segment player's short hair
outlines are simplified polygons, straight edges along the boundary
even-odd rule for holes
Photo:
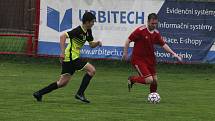
[[[156,13],[152,13],[148,15],[148,21],[150,21],[152,19],[156,19],[157,21],[158,17]]]
[[[82,18],[82,20],[83,24],[87,22],[88,20],[89,22],[96,19],[95,15],[90,12],[85,12]]]

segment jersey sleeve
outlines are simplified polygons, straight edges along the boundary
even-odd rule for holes
[[[66,32],[66,36],[71,39],[72,39],[78,36],[80,32],[76,29],[73,29],[73,30]]]
[[[132,32],[128,38],[130,40],[134,42],[138,40],[140,37],[140,29],[138,27],[136,30]]]
[[[163,38],[160,34],[161,33],[157,33],[156,36],[155,40],[155,44],[162,46],[166,45],[165,44],[165,42]]]
[[[93,35],[92,34],[92,30],[90,28],[88,31],[89,36],[87,36],[87,40],[88,42],[92,42],[94,39]]]

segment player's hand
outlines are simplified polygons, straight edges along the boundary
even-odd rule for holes
[[[102,46],[102,42],[100,41],[96,41],[98,42],[98,46],[101,47]]]
[[[66,54],[62,53],[60,55],[59,61],[60,59],[61,64],[62,63],[65,57],[65,55]]]
[[[182,62],[182,57],[178,56],[180,55],[174,54],[173,57],[178,59],[179,62]]]
[[[122,60],[126,60],[124,61],[128,60],[128,53],[127,52],[123,52]]]

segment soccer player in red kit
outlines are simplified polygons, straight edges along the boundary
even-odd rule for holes
[[[182,61],[182,58],[175,53],[164,41],[156,27],[158,23],[158,16],[154,13],[152,13],[148,15],[148,25],[146,26],[144,25],[138,28],[130,35],[125,43],[123,55],[123,59],[126,60],[128,59],[128,48],[130,43],[134,41],[134,45],[132,54],[131,59],[131,63],[136,70],[137,70],[139,75],[137,76],[130,76],[128,79],[128,85],[129,93],[134,83],[146,84],[150,84],[150,93],[158,91],[157,90],[157,78],[155,66],[156,66],[156,59],[154,53],[154,46],[155,44],[159,45],[164,48],[164,50],[170,53],[176,58],[180,61]]]

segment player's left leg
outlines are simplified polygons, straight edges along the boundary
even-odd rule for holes
[[[151,84],[153,81],[152,74],[150,70],[147,65],[142,62],[138,62],[138,63],[133,64],[134,68],[135,68],[139,75],[140,76],[131,76],[130,75],[129,80],[134,83],[147,84]]]
[[[96,71],[94,66],[89,63],[88,63],[81,69],[86,71],[86,73],[83,78],[82,81],[81,86],[80,84],[79,91],[78,89],[76,96],[75,94],[75,98],[87,103],[90,103],[90,101],[86,99],[84,93],[90,82],[90,81],[95,74]]]
[[[146,84],[150,84],[154,81],[153,80],[152,74],[148,68],[149,67],[145,64],[141,62],[137,63],[136,63],[133,65],[137,71],[139,75],[140,76],[130,76],[128,80],[128,87],[129,93],[131,89],[133,84],[135,83]]]

